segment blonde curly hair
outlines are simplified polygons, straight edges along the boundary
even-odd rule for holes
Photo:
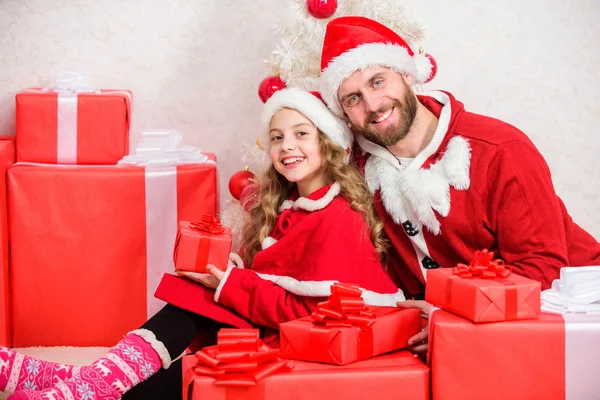
[[[366,183],[358,170],[344,161],[346,154],[344,149],[320,130],[318,130],[318,135],[321,155],[324,160],[324,168],[325,180],[328,185],[337,182],[340,186],[340,194],[349,202],[351,209],[360,213],[366,222],[370,230],[370,238],[380,259],[389,246],[383,232],[383,223],[377,218],[374,206],[373,198]],[[262,177],[257,180],[257,194],[259,201],[252,207],[249,218],[243,227],[240,251],[241,256],[248,265],[252,265],[256,253],[262,249],[261,245],[264,239],[268,237],[275,225],[280,205],[290,197],[296,185],[289,182],[271,165]]]

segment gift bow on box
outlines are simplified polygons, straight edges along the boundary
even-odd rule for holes
[[[512,272],[512,266],[505,264],[503,260],[499,259],[493,260],[494,253],[486,249],[475,251],[475,257],[468,265],[460,263],[454,268],[454,274],[464,278],[472,278],[477,277],[487,279],[506,278]]]
[[[192,229],[212,234],[220,234],[225,232],[225,229],[222,225],[218,217],[211,215],[204,214],[200,221],[194,222],[190,222],[189,226]]]
[[[318,342],[327,342],[329,339],[329,330],[336,328],[350,328],[354,327],[359,329],[357,346],[358,359],[365,359],[374,356],[374,335],[372,327],[377,318],[373,313],[369,312],[361,296],[362,290],[356,285],[336,283],[331,286],[331,294],[327,301],[319,303],[316,310],[311,316],[314,326],[311,330],[314,339]]]
[[[511,274],[512,266],[505,264],[503,260],[497,259],[493,259],[494,253],[484,249],[475,252],[475,258],[470,261],[469,265],[459,263],[453,270],[456,278],[479,278],[492,280],[496,280],[500,283],[505,286],[505,310],[506,320],[516,320],[518,313],[518,291],[515,283],[503,280]],[[447,280],[446,295],[446,308],[450,309],[452,302],[453,290],[452,292],[453,278]]]
[[[375,322],[375,318],[374,314],[367,311],[364,301],[361,296],[361,289],[356,285],[352,285],[336,283],[331,286],[331,295],[327,301],[319,303],[316,311],[311,314],[314,324],[323,325],[328,328],[333,327],[342,327],[357,326],[365,329],[371,326]]]
[[[259,340],[259,329],[221,329],[218,333],[218,345],[206,347],[196,353],[197,363],[193,369],[195,374],[216,378],[215,385],[220,386],[250,387],[256,385],[257,381],[280,371],[292,369],[294,365],[293,361],[282,360],[279,356],[279,349],[271,349]]]

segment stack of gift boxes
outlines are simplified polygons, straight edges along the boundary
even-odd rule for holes
[[[493,253],[478,251],[468,266],[460,264],[456,267],[429,271],[427,284],[426,301],[442,309],[434,311],[430,318],[429,351],[433,399],[561,399],[574,400],[600,399],[600,384],[597,377],[600,370],[600,315],[577,313],[556,314],[540,312],[540,283],[515,274],[499,260],[493,260]],[[585,267],[574,268],[564,267],[560,274],[570,269],[585,272]]]
[[[311,316],[280,324],[280,348],[269,351],[256,344],[257,333],[253,334],[251,329],[222,330],[219,336],[219,343],[183,358],[183,399],[280,399],[291,398],[303,400],[338,398],[353,400],[373,398],[384,399],[427,400],[430,393],[429,368],[412,354],[401,349],[406,347],[409,338],[421,330],[420,310],[365,306],[360,289],[352,285],[333,284],[329,300],[321,303]]]
[[[429,367],[405,349],[410,338],[422,329],[420,310],[365,306],[359,287],[334,283],[329,300],[321,303],[311,316],[280,324],[280,349],[268,349],[258,339],[258,330],[246,329],[222,330],[218,344],[183,358],[183,398],[187,400],[200,399],[314,399],[331,398],[358,399],[485,399],[600,399],[600,386],[596,378],[600,364],[600,315],[565,315],[540,313],[540,283],[512,273],[510,267],[493,258],[493,252],[477,251],[469,265],[460,264],[456,267],[429,271],[426,300],[434,306],[429,321]]]
[[[79,346],[111,346],[130,330],[137,328],[164,305],[152,295],[164,273],[173,271],[173,250],[179,221],[200,220],[204,214],[214,215],[218,212],[217,173],[215,156],[181,145],[181,135],[172,131],[145,132],[134,154],[128,154],[132,96],[130,91],[54,87],[56,88],[26,90],[16,95],[16,137],[0,139],[0,163],[3,178],[0,205],[2,260],[0,317],[1,321],[0,340],[3,345],[18,347],[66,345]]]

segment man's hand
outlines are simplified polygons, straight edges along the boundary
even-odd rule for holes
[[[428,325],[418,333],[409,339],[408,343],[411,347],[411,351],[417,354],[426,354],[428,347],[428,335],[429,331]],[[429,319],[429,314],[431,310],[431,305],[423,300],[408,300],[401,302],[397,302],[397,306],[400,308],[416,308],[420,309],[422,318]]]
[[[208,264],[206,268],[208,273],[199,273],[186,271],[182,271],[176,270],[177,274],[200,283],[207,287],[212,289],[216,289],[224,275],[224,271],[219,270],[218,268],[211,264]]]

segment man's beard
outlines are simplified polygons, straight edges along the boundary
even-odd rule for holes
[[[415,119],[417,108],[417,101],[411,91],[407,90],[404,97],[404,105],[396,98],[392,104],[384,106],[375,112],[369,114],[365,120],[363,126],[352,124],[353,131],[370,141],[386,147],[391,146],[395,144],[407,135]],[[398,125],[390,125],[384,130],[374,131],[371,122],[378,116],[395,107],[399,114]]]

